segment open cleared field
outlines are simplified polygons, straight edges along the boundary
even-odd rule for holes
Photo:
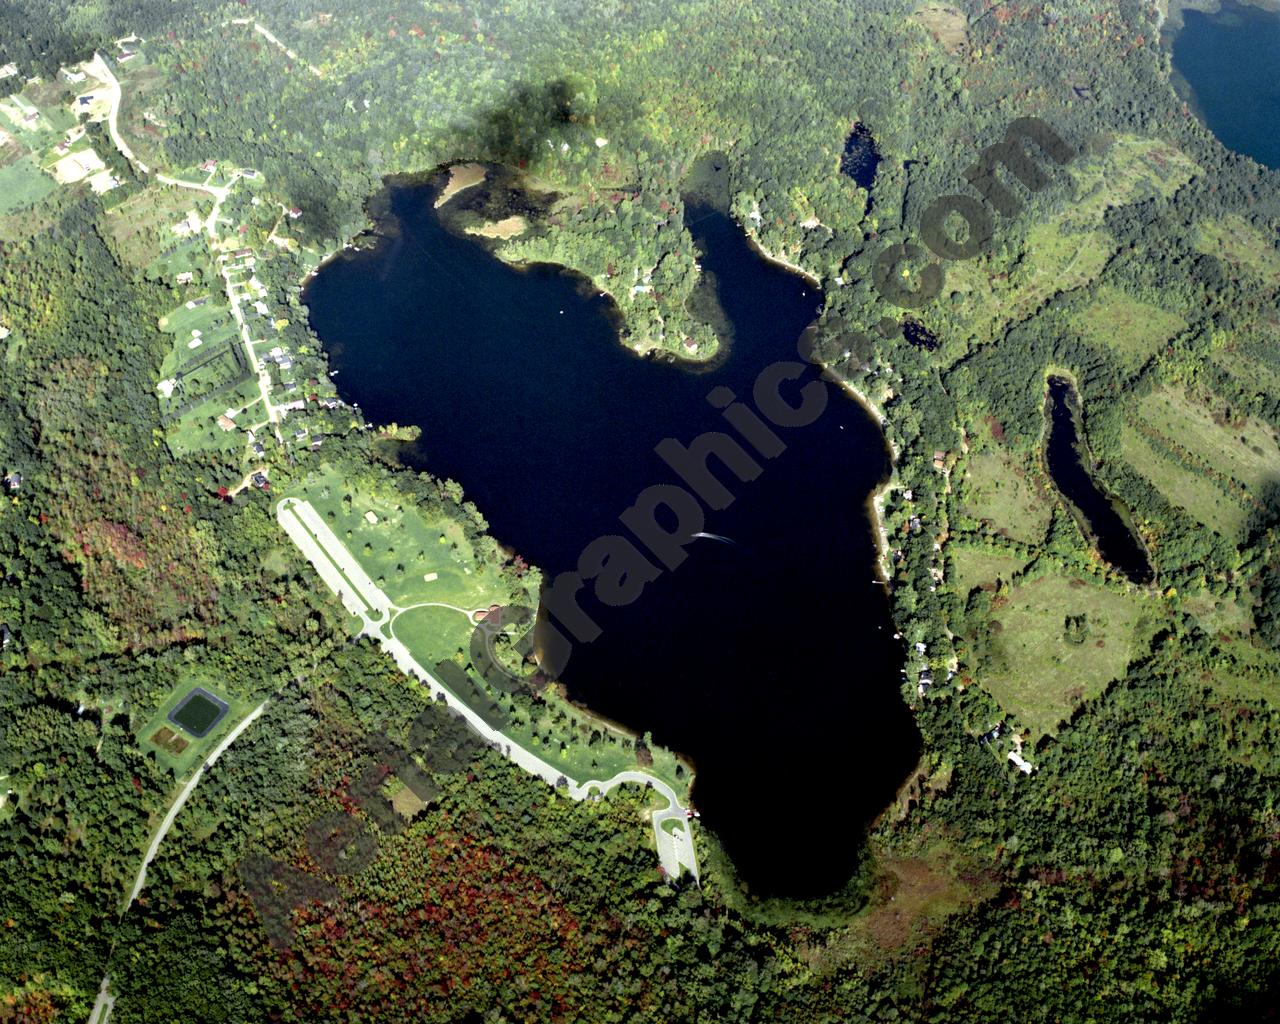
[[[229,696],[225,690],[212,684],[197,673],[179,683],[137,734],[139,745],[144,752],[152,753],[160,765],[172,770],[176,778],[182,779],[218,741],[250,709],[248,704]],[[198,738],[175,724],[169,717],[197,688],[202,689],[227,706],[227,712],[215,721],[208,732]]]
[[[1186,328],[1186,322],[1179,316],[1138,300],[1115,288],[1100,287],[1096,298],[1078,317],[1077,326],[1085,341],[1113,352],[1130,371],[1139,367],[1171,338]]]
[[[1036,483],[1029,476],[1027,470],[1006,453],[994,449],[972,452],[965,460],[963,469],[964,491],[964,510],[976,519],[987,523],[997,531],[1014,539],[1035,544],[1042,540],[1048,527],[1052,511],[1052,501],[1039,493]]]
[[[200,194],[175,188],[157,186],[144,190],[112,210],[106,219],[107,229],[123,261],[132,268],[141,270],[158,263],[163,265],[167,254],[187,248],[190,243],[173,232],[172,227],[182,221],[194,210],[202,217],[197,200]],[[193,242],[202,248],[203,242],[198,236]]]
[[[954,567],[954,590],[963,597],[978,587],[994,586],[997,580],[1009,581],[1011,577],[1025,566],[1026,562],[1023,558],[974,546],[954,543],[947,548]]]
[[[427,522],[408,496],[387,497],[359,488],[332,472],[309,479],[299,496],[307,498],[372,579],[394,604],[405,609],[428,602],[453,605],[468,611],[504,601],[507,589],[494,566],[480,567],[460,525],[450,520]],[[461,614],[453,613],[467,636],[472,631]],[[402,639],[409,640],[398,627]],[[372,512],[373,523],[366,517]]]
[[[28,155],[21,157],[0,169],[0,215],[6,215],[33,206],[57,187],[55,181],[42,171],[33,158]]]
[[[1244,485],[1250,499],[1261,500],[1267,487],[1280,480],[1280,446],[1271,427],[1256,418],[1237,416],[1217,399],[1212,408],[1184,391],[1166,386],[1144,397],[1137,408],[1144,423],[1189,452],[1207,468]]]
[[[1074,290],[1095,279],[1115,249],[1113,239],[1101,225],[1105,209],[1157,195],[1169,196],[1200,169],[1178,149],[1156,140],[1121,134],[1103,156],[1081,156],[1065,171],[1074,199],[1057,214],[1028,228],[1022,255],[1012,263],[997,263],[990,257],[949,263],[943,294],[957,293],[952,298],[953,312],[970,326],[970,340],[984,341],[997,336],[1002,328],[1026,317],[1053,295]],[[1052,188],[1063,188],[1060,177]]]
[[[229,409],[237,409],[251,404],[260,398],[257,380],[250,378],[231,386],[225,386],[185,412],[171,424],[166,433],[166,443],[176,457],[198,451],[217,450],[235,450],[245,446],[245,437],[240,430],[224,431],[216,422],[217,417]]]
[[[1123,674],[1131,658],[1143,648],[1155,627],[1143,621],[1144,597],[1117,592],[1077,579],[1044,577],[1012,588],[1007,598],[994,600],[989,625],[997,650],[1003,655],[1004,667],[977,680],[1009,712],[1036,737],[1053,731],[1082,701],[1097,694]],[[1083,615],[1086,628],[1079,644],[1067,639],[1066,619]]]
[[[1198,223],[1195,230],[1195,245],[1200,251],[1216,256],[1237,272],[1244,272],[1254,276],[1270,287],[1280,286],[1280,251],[1259,231],[1249,225],[1237,215],[1230,215],[1219,220],[1205,220]]]
[[[1121,434],[1121,452],[1131,468],[1144,477],[1171,503],[1183,509],[1196,520],[1233,542],[1243,539],[1250,516],[1250,509],[1238,499],[1234,499],[1209,477],[1189,470],[1161,454],[1130,424],[1126,423]]]
[[[1201,171],[1200,167],[1180,150],[1160,140],[1124,134],[1115,137],[1109,149],[1101,157],[1081,157],[1074,162],[1070,172],[1075,184],[1075,198],[1072,204],[1073,214],[1082,221],[1097,223],[1108,207],[1135,202],[1158,195],[1166,198]]]

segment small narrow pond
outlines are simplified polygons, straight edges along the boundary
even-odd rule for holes
[[[1184,26],[1173,39],[1172,62],[1184,92],[1188,92],[1196,113],[1224,145],[1269,167],[1280,168],[1280,33],[1280,11],[1227,0],[1213,14],[1195,10],[1183,10]]]
[[[1058,489],[1083,517],[1101,556],[1111,565],[1137,583],[1148,583],[1153,576],[1145,550],[1109,497],[1105,495],[1093,480],[1081,457],[1082,451],[1086,450],[1078,433],[1079,400],[1069,380],[1056,376],[1049,378],[1047,402],[1051,419],[1045,452],[1049,472]]]
[[[687,561],[646,586],[639,601],[612,608],[587,595],[582,605],[603,629],[597,640],[575,645],[562,679],[574,699],[692,757],[698,768],[694,799],[754,892],[798,896],[821,895],[842,886],[859,862],[861,827],[888,804],[919,754],[919,738],[897,685],[904,651],[894,639],[885,587],[877,581],[868,496],[889,471],[885,441],[875,420],[839,389],[825,383],[826,410],[809,426],[777,431],[786,448],[744,484],[713,457],[709,466],[735,497],[725,510],[706,510],[705,536],[689,545]],[[682,482],[653,449],[666,437],[687,445],[706,431],[734,433],[708,395],[725,387],[749,405],[761,370],[780,360],[795,360],[797,339],[821,307],[822,297],[808,282],[759,256],[729,216],[712,206],[687,205],[685,215],[731,331],[732,343],[711,369],[694,372],[666,361],[638,358],[618,341],[616,308],[580,278],[546,265],[516,270],[449,226],[452,203],[435,211],[436,181],[392,183],[371,209],[387,241],[331,261],[313,280],[304,296],[345,398],[358,403],[372,421],[420,425],[424,434],[411,460],[419,467],[460,482],[488,519],[494,536],[552,577],[575,568],[585,545],[604,534],[629,534],[617,518],[648,486]],[[782,392],[793,405],[802,386],[821,377],[810,367]]]

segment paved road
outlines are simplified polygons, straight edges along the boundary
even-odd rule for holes
[[[109,134],[117,148],[130,164],[143,174],[149,173],[149,168],[136,157],[121,135],[118,125],[119,108],[122,100],[122,90],[119,82],[100,53],[95,51],[92,60],[84,65],[87,72],[105,84],[109,103],[109,111],[107,119]]]
[[[154,858],[165,836],[174,822],[178,814],[205,772],[238,737],[251,724],[262,714],[266,707],[265,700],[238,724],[210,754],[181,791],[158,828],[145,855],[132,890],[124,907],[126,911],[141,891],[145,884],[147,867]]]
[[[109,993],[109,974],[104,974],[100,989],[92,1009],[88,1024],[105,1024],[113,1009],[115,1001],[115,996]]]
[[[267,413],[268,420],[280,445],[285,444],[280,425],[281,416],[278,407],[271,402],[271,390],[272,384],[269,372],[265,369],[256,369],[258,365],[258,358],[254,351],[251,332],[241,310],[239,301],[234,292],[229,272],[224,264],[220,272],[223,278],[227,298],[245,350],[249,366],[255,368],[261,401]],[[215,231],[214,223],[221,201],[219,198],[206,225],[212,239]]]
[[[573,799],[581,800],[604,795],[620,784],[629,783],[650,787],[667,799],[669,805],[650,814],[660,863],[670,878],[678,877],[683,866],[698,880],[699,870],[686,810],[671,787],[658,777],[637,770],[621,772],[609,779],[577,781],[568,777],[559,769],[489,725],[418,662],[400,639],[384,635],[380,627],[401,610],[376,586],[309,502],[288,497],[277,504],[277,520],[314,567],[329,589],[339,596],[347,610],[363,620],[362,632],[378,641],[404,673],[423,682],[434,696],[441,698],[470,724],[474,730],[519,767],[557,788],[562,778],[568,785],[562,790]],[[680,826],[669,833],[661,827],[667,820],[679,820]]]

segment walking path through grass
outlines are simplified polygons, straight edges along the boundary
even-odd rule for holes
[[[673,788],[655,775],[637,770],[624,770],[605,780],[574,780],[557,767],[490,725],[476,712],[415,659],[408,647],[389,630],[389,623],[404,610],[393,604],[367,574],[308,501],[288,497],[277,504],[277,520],[351,614],[362,619],[361,633],[376,639],[404,673],[426,684],[432,694],[462,715],[472,728],[512,762],[576,800],[598,799],[620,784],[631,783],[651,788],[667,800],[668,806],[650,814],[660,864],[668,876],[675,879],[685,867],[696,881],[700,876],[687,813]],[[447,607],[472,617],[465,609],[429,602],[424,604]],[[677,822],[670,830],[663,828],[664,822]]]

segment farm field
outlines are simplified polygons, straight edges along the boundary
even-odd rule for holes
[[[1052,512],[1051,501],[1039,493],[1037,484],[1011,454],[991,449],[974,451],[964,461],[962,473],[963,486],[962,507],[973,518],[989,524],[1010,538],[1028,543],[1037,543],[1042,540],[1048,527]]]
[[[1036,738],[1053,732],[1081,702],[1103,691],[1110,682],[1120,677],[1131,659],[1142,650],[1156,627],[1143,616],[1145,597],[1117,592],[1081,580],[1062,577],[1044,577],[1013,587],[1007,597],[993,600],[989,627],[1005,665],[977,681]],[[1083,615],[1086,626],[1081,643],[1067,639],[1066,619]]]
[[[1280,448],[1273,430],[1265,423],[1253,417],[1240,416],[1226,408],[1210,408],[1185,391],[1167,385],[1141,398],[1137,410],[1138,422],[1131,420],[1149,436],[1153,432],[1176,450],[1183,452],[1195,471],[1211,477],[1229,493],[1239,495],[1250,505],[1263,500],[1268,489],[1280,481]]]
[[[998,579],[1008,580],[1026,565],[1026,559],[1010,554],[961,543],[953,543],[948,550],[954,569],[954,591],[963,598],[975,588],[994,585]]]
[[[1167,341],[1186,328],[1186,323],[1180,316],[1136,299],[1113,287],[1105,286],[1098,289],[1096,298],[1077,318],[1078,328],[1084,340],[1102,349],[1114,352],[1122,364],[1130,371],[1137,369]]]
[[[1185,468],[1162,454],[1130,424],[1125,423],[1121,437],[1121,453],[1132,469],[1144,477],[1172,504],[1181,508],[1199,522],[1228,539],[1238,541],[1244,538],[1250,516],[1250,509],[1239,500],[1232,497],[1209,477]]]

